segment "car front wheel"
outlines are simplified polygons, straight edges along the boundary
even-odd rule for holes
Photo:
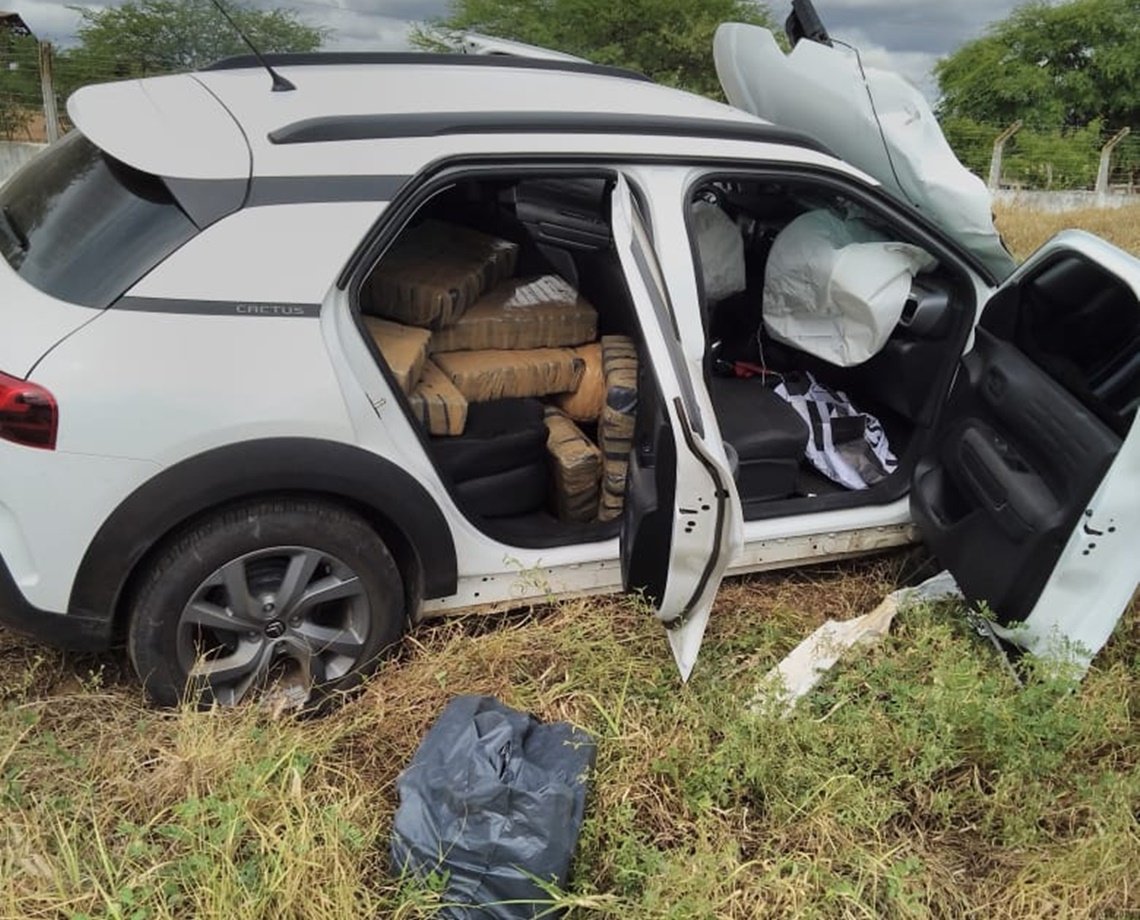
[[[203,704],[235,705],[275,683],[301,690],[311,702],[356,685],[375,665],[381,654],[401,637],[406,621],[404,589],[398,568],[384,543],[361,517],[337,506],[309,500],[257,501],[219,513],[189,528],[153,561],[132,606],[128,643],[131,660],[150,697],[159,704],[172,706],[188,696]]]

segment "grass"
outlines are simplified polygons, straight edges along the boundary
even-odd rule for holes
[[[419,629],[362,693],[322,720],[272,719],[263,711],[158,711],[145,706],[121,656],[76,657],[45,650],[0,631],[0,918],[428,918],[439,913],[439,889],[390,877],[386,855],[396,776],[446,702],[459,693],[487,693],[548,719],[570,719],[599,738],[599,756],[571,885],[550,898],[579,918],[928,917],[1124,917],[1140,915],[1140,610],[1135,602],[1085,681],[1075,688],[1040,674],[1017,688],[991,647],[977,638],[952,605],[905,610],[885,643],[843,664],[788,721],[747,715],[746,705],[763,673],[822,621],[865,613],[919,565],[913,553],[730,581],[722,588],[694,680],[680,687],[660,628],[632,601],[604,599],[537,608],[513,616],[459,620]],[[1083,225],[1140,254],[1140,208],[1055,216],[1002,211],[998,222],[1021,257],[1064,226]]]
[[[1004,238],[1016,256],[1024,258],[1059,231],[1073,227],[1085,229],[1136,255],[1140,255],[1140,205],[1132,205],[1118,209],[1102,210],[1090,209],[1054,214],[1000,206],[996,209],[998,226]]]
[[[990,648],[947,607],[905,611],[887,642],[845,665],[788,721],[746,715],[745,703],[765,671],[823,619],[863,613],[916,568],[914,554],[897,554],[868,561],[734,580],[723,587],[694,680],[680,687],[660,628],[631,600],[582,601],[488,621],[475,618],[425,627],[360,695],[323,720],[271,719],[263,711],[163,712],[144,707],[118,656],[77,660],[0,636],[0,917],[431,917],[438,911],[438,893],[388,877],[385,858],[396,776],[448,699],[459,693],[487,693],[548,719],[568,719],[598,736],[599,758],[571,886],[551,897],[577,917],[926,917],[1121,916],[1140,910],[1140,727],[1140,617],[1134,608],[1079,690],[1039,677],[1018,690]]]

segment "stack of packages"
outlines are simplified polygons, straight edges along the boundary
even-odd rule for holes
[[[515,279],[518,246],[460,226],[429,219],[403,236],[384,258],[362,293],[366,324],[419,421],[431,435],[452,438],[463,436],[469,404],[519,397],[546,399],[547,448],[554,485],[553,506],[561,520],[579,522],[614,519],[621,514],[627,462],[636,410],[637,356],[632,339],[608,335],[597,341],[597,313],[572,286],[555,274]]]

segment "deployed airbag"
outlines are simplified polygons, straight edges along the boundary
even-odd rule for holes
[[[771,337],[838,366],[852,366],[864,362],[880,350],[899,321],[915,274],[935,267],[936,260],[919,247],[887,239],[861,220],[845,218],[825,209],[802,214],[783,229],[772,246],[766,267],[763,295],[763,323]]]
[[[746,289],[746,274],[743,238],[739,229],[730,217],[718,205],[705,201],[698,201],[693,204],[692,218],[699,257],[705,296],[711,302],[720,301]]]

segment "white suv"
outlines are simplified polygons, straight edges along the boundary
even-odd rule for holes
[[[54,644],[95,648],[123,639],[150,695],[170,704],[192,684],[220,703],[235,702],[282,669],[294,669],[320,691],[348,686],[418,618],[560,596],[640,589],[663,622],[683,675],[690,673],[721,576],[863,554],[923,537],[973,600],[986,600],[1010,637],[1031,650],[1058,638],[1097,650],[1137,586],[1140,448],[1132,422],[1140,393],[1140,262],[1102,241],[1074,231],[1056,238],[1020,268],[953,211],[944,176],[907,180],[905,142],[885,132],[838,131],[819,85],[778,101],[826,143],[741,110],[587,63],[503,57],[333,54],[268,58],[296,89],[277,92],[256,60],[227,60],[201,72],[82,88],[67,105],[75,129],[0,189],[0,621]],[[386,257],[429,221],[509,242],[520,274],[557,277],[594,306],[598,336],[620,337],[636,351],[637,406],[631,441],[605,457],[610,520],[558,516],[542,406],[531,392],[505,400],[470,395],[465,431],[432,434],[373,333]],[[861,301],[816,323],[814,343],[773,335],[765,322],[766,266],[786,227],[812,211],[860,222],[878,241],[926,254],[924,266],[867,360],[834,361]],[[872,415],[895,460],[865,489],[821,476],[806,455],[822,433],[772,386],[804,375]],[[695,212],[713,206],[739,236],[736,290],[714,302]],[[762,56],[741,56],[762,30],[731,26],[717,40],[728,98],[763,114],[747,86],[767,85]],[[788,59],[826,53],[848,68],[838,50],[804,39]],[[512,368],[517,356],[503,349],[482,358]]]

